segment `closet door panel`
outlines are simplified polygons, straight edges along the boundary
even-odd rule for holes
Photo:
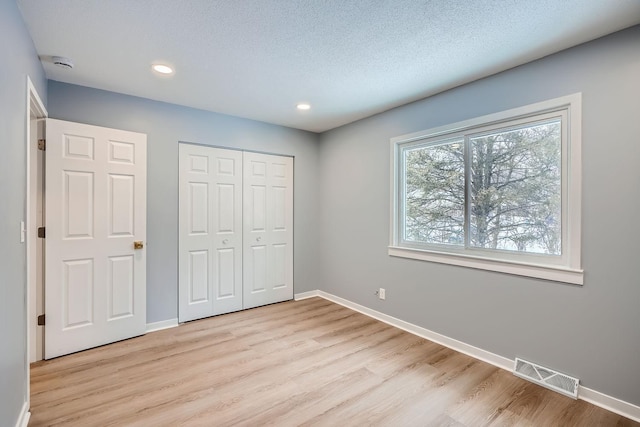
[[[179,321],[183,322],[242,309],[242,152],[188,144],[179,144]]]
[[[244,152],[244,264],[244,308],[248,308],[293,299],[293,158],[287,157]]]
[[[238,151],[213,148],[209,148],[212,152],[215,166],[214,170],[215,174],[214,202],[215,210],[213,220],[215,231],[213,238],[214,255],[213,262],[215,274],[213,278],[214,299],[213,304],[213,315],[220,314],[241,310],[242,306],[242,166],[242,152]]]

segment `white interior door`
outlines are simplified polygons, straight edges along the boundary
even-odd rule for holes
[[[134,249],[134,241],[144,242],[146,238],[146,135],[142,134],[49,119],[46,126],[47,136],[45,183],[46,189],[45,290],[46,323],[45,332],[45,358],[50,358],[144,334],[146,327],[146,249]]]
[[[183,322],[242,309],[242,152],[188,144],[179,144],[179,311],[179,321]]]
[[[248,308],[293,299],[293,158],[255,153],[244,152],[243,182],[244,202],[243,211],[244,221],[243,268],[244,272],[243,277],[244,308]]]

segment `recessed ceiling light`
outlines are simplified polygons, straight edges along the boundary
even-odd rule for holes
[[[309,110],[311,108],[310,104],[306,103],[301,103],[297,104],[297,109],[302,110]]]
[[[170,67],[166,65],[162,64],[154,64],[152,67],[153,70],[159,73],[164,74],[173,74],[174,70]]]

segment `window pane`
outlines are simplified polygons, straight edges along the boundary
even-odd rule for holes
[[[557,255],[561,254],[561,123],[558,121],[471,138],[470,231],[470,243],[473,247]]]
[[[464,223],[464,173],[463,140],[459,140],[440,145],[404,150],[405,192],[404,221],[404,237],[406,241],[456,245],[464,245],[463,227]]]

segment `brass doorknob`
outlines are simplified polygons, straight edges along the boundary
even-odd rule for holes
[[[143,249],[144,245],[142,241],[134,241],[134,249],[136,250]]]

